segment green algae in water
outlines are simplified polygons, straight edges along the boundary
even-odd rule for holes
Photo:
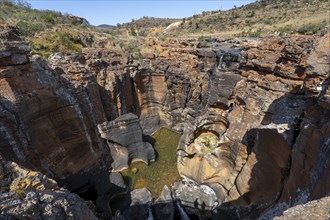
[[[177,169],[177,163],[176,152],[180,137],[180,134],[177,133],[166,128],[161,128],[154,134],[152,136],[148,141],[152,143],[154,147],[156,155],[156,161],[147,165],[141,162],[134,163],[130,165],[128,169],[122,172],[125,181],[129,186],[130,190],[146,187],[151,193],[153,198],[159,197],[161,193],[164,186],[165,185],[169,186],[181,179]]]

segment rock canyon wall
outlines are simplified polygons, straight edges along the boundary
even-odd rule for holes
[[[178,148],[178,169],[183,181],[174,187],[174,199],[180,201],[189,215],[201,218],[225,218],[240,219],[245,217],[256,218],[276,208],[278,204],[294,204],[326,196],[330,190],[330,99],[329,82],[330,34],[327,29],[319,35],[311,36],[276,37],[260,39],[237,39],[229,41],[211,40],[209,48],[201,48],[197,40],[170,39],[165,41],[148,40],[144,42],[151,52],[142,53],[144,59],[137,59],[117,47],[109,48],[84,48],[79,55],[52,54],[47,61],[35,55],[28,57],[29,46],[19,38],[14,27],[2,25],[0,29],[0,152],[3,160],[15,162],[30,169],[39,171],[54,179],[71,191],[81,193],[93,186],[97,192],[96,205],[103,218],[109,218],[108,200],[118,194],[125,192],[121,176],[107,171],[112,169],[116,171],[125,168],[129,160],[139,159],[147,163],[155,159],[151,145],[142,141],[142,133],[149,136],[162,125],[183,133]]]

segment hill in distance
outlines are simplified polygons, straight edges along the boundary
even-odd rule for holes
[[[100,28],[110,28],[114,27],[114,25],[104,24],[102,24],[95,27]]]
[[[143,47],[144,38],[153,38],[162,41],[168,38],[197,38],[201,39],[208,38],[261,37],[271,35],[312,34],[316,33],[326,26],[330,24],[330,17],[329,13],[330,7],[328,0],[302,0],[298,1],[276,0],[262,0],[240,7],[225,11],[210,11],[182,19],[145,17],[130,22],[116,25],[103,24],[95,27],[88,24],[86,19],[71,15],[49,10],[40,10],[32,9],[29,4],[19,0],[0,0],[0,22],[12,24],[18,27],[22,36],[32,43],[33,48],[32,52],[46,56],[55,52],[72,52],[77,53],[83,48],[97,45],[98,47],[110,44],[114,45],[127,52],[138,51],[140,47]],[[172,28],[168,28],[171,24]]]

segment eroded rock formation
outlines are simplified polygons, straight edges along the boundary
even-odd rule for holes
[[[39,172],[29,170],[22,167],[13,162],[4,161],[1,157],[0,166],[0,185],[1,189],[0,196],[0,218],[3,219],[66,219],[88,219],[92,220],[97,219],[85,202],[77,195],[62,188],[59,188],[56,182]]]
[[[314,200],[306,203],[306,204],[297,205],[285,211],[284,211],[282,215],[278,217],[275,217],[274,220],[279,220],[283,219],[287,220],[302,219],[329,219],[330,217],[330,209],[329,205],[330,203],[330,199],[329,197],[325,197],[323,198],[318,200]]]
[[[311,36],[276,37],[261,39],[239,39],[229,42],[211,41],[211,48],[199,48],[197,40],[170,39],[163,42],[149,39],[145,42],[148,52],[142,51],[143,59],[137,60],[117,47],[103,48],[84,48],[80,55],[54,54],[46,61],[37,56],[27,57],[28,45],[20,40],[14,28],[2,25],[0,29],[1,42],[0,63],[0,153],[7,160],[14,161],[31,169],[41,171],[72,191],[79,193],[94,187],[97,192],[96,206],[106,219],[110,214],[108,204],[109,199],[126,190],[119,174],[109,174],[108,169],[118,171],[126,168],[128,163],[135,158],[148,162],[154,158],[151,152],[152,147],[142,141],[142,134],[151,134],[160,126],[167,126],[183,133],[178,148],[178,169],[181,175],[190,179],[200,188],[204,186],[217,196],[208,201],[200,202],[194,203],[196,198],[173,195],[173,200],[180,200],[188,213],[202,218],[212,215],[216,218],[223,216],[238,219],[246,217],[256,218],[279,203],[294,204],[301,196],[307,201],[325,196],[330,190],[329,169],[330,136],[329,45],[330,35],[327,29],[319,35]]]
[[[151,144],[143,141],[143,135],[142,130],[140,126],[140,122],[138,117],[132,113],[128,113],[120,116],[114,120],[109,122],[107,121],[97,125],[102,138],[107,139],[108,146],[109,146],[112,157],[114,161],[111,165],[114,171],[121,171],[128,168],[128,164],[134,162],[141,161],[147,164],[155,161],[155,153],[153,148]]]
[[[199,128],[185,129],[181,140],[182,148],[187,155],[183,154],[179,157],[178,166],[181,175],[188,176],[202,184],[206,184],[216,190],[220,202],[226,202],[216,212],[215,216],[225,216],[236,219],[247,217],[256,218],[264,210],[279,202],[295,203],[295,199],[303,195],[306,199],[319,198],[329,193],[329,181],[325,179],[329,172],[328,165],[329,147],[328,140],[330,136],[328,127],[330,123],[324,121],[321,117],[329,118],[329,46],[330,33],[326,32],[318,38],[307,36],[301,37],[264,39],[260,41],[248,42],[248,49],[242,52],[240,66],[235,72],[241,75],[241,80],[234,87],[232,105],[225,108],[219,108],[218,112],[228,119],[228,127],[220,133],[212,131],[219,137],[218,143],[211,152],[206,154],[189,150],[197,148],[193,146],[200,137],[193,135]],[[207,134],[211,130],[204,130],[205,142],[211,143]],[[220,69],[218,74],[222,75],[224,70]],[[200,147],[206,143],[198,143]],[[322,160],[322,165],[316,162]]]
[[[27,57],[26,43],[20,41],[15,28],[5,25],[0,27],[1,45],[1,51],[0,82],[0,115],[1,155],[7,160],[14,161],[31,169],[40,171],[57,180],[60,184],[73,191],[80,191],[92,185],[101,192],[97,203],[107,203],[109,198],[110,184],[109,175],[106,164],[111,160],[105,144],[100,137],[96,125],[103,122],[106,118],[100,101],[99,91],[93,75],[89,72],[79,72],[79,66],[74,66],[64,74],[60,68],[51,69],[47,63],[38,57],[34,57],[31,63]],[[101,212],[105,212],[105,216],[110,216],[108,205],[99,205]],[[11,50],[9,45],[17,45]],[[21,44],[25,46],[16,46]]]

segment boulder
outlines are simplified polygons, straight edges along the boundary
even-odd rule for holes
[[[172,193],[170,189],[165,185],[160,196],[153,204],[152,209],[153,207],[154,218],[157,220],[165,219],[172,220],[174,219],[174,202],[172,197]]]
[[[56,182],[39,172],[29,170],[20,166],[13,162],[1,160],[0,169],[0,184],[1,188],[0,195],[0,219],[21,219],[22,217],[30,219],[72,219],[98,219],[92,212],[80,197],[62,188],[59,188]]]
[[[151,216],[152,216],[151,207],[150,209],[152,199],[151,194],[146,188],[141,188],[143,189],[136,189],[132,191],[131,192],[131,202],[129,210],[129,219],[135,219],[133,220],[144,219],[148,219],[150,215]]]
[[[130,144],[142,142],[142,130],[139,124],[139,118],[135,115],[131,113],[129,113],[118,117],[118,118],[112,121],[107,121],[103,123],[98,125],[98,128],[102,138],[106,139],[115,143],[119,144],[123,146],[129,146]]]
[[[102,138],[107,139],[108,144],[112,157],[114,160],[111,166],[112,166],[113,171],[120,171],[128,168],[128,163],[137,161],[141,161],[147,164],[151,162],[155,161],[155,153],[153,147],[150,143],[144,142],[142,140],[142,131],[139,119],[135,114],[129,113],[130,114],[123,115],[110,122],[108,121],[98,125],[98,128]]]
[[[118,172],[122,171],[128,168],[128,163],[129,159],[128,154],[128,149],[116,143],[114,143],[108,142],[108,146],[109,146],[112,158],[114,159],[111,165],[112,169],[113,170],[111,171]]]
[[[30,50],[30,47],[28,43],[21,40],[18,29],[13,26],[12,26],[5,24],[0,24],[0,66],[19,65],[21,65],[29,62],[28,54]]]
[[[150,143],[146,142],[137,142],[139,143],[134,143],[129,145],[127,148],[129,159],[131,163],[139,161],[146,163],[144,164],[149,164],[149,162],[154,162],[155,160],[155,152],[153,147]]]
[[[200,219],[208,219],[211,215],[211,211],[219,205],[218,198],[213,189],[206,185],[201,184],[201,185],[192,180],[188,178],[184,178],[182,182],[177,182],[173,187],[175,199],[179,200],[181,204],[189,215],[194,215]]]

